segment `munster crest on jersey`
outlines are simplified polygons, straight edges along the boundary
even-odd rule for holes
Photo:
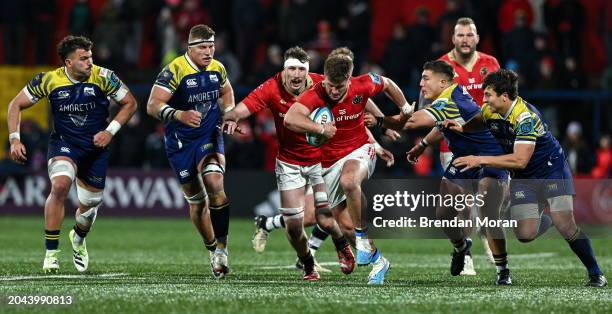
[[[353,98],[352,103],[353,104],[355,105],[361,103],[363,99],[363,96],[361,95],[357,95]]]
[[[487,67],[483,67],[480,69],[480,73],[482,76],[486,76],[488,72],[488,71]]]

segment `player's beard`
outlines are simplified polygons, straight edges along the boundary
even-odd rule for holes
[[[460,59],[465,60],[471,60],[471,59],[474,55],[476,50],[471,48],[470,47],[470,51],[466,53],[464,53],[459,49],[456,48],[454,49],[457,56],[459,56]]]

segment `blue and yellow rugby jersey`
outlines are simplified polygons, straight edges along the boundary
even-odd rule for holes
[[[542,119],[540,112],[532,105],[524,101],[521,97],[518,96],[505,116],[493,112],[488,104],[483,105],[482,114],[483,118],[493,134],[502,146],[506,154],[511,154],[515,143],[531,144],[535,144],[534,153],[524,170],[514,170],[515,177],[520,178],[525,178],[537,175],[545,175],[549,168],[551,163],[559,158],[564,158],[563,151],[559,143],[550,133],[547,126]]]
[[[480,107],[476,104],[464,87],[455,83],[444,90],[436,100],[430,106],[424,110],[437,122],[442,122],[447,119],[456,121],[464,125],[478,115],[481,111]],[[473,155],[497,155],[502,154],[502,150],[500,146],[489,130],[473,132],[457,132],[446,129],[440,129],[444,136],[454,157]]]
[[[172,96],[167,105],[179,110],[196,110],[202,113],[202,120],[199,127],[193,128],[176,121],[171,121],[165,124],[167,146],[175,141],[177,146],[181,146],[183,142],[199,138],[209,133],[220,124],[221,112],[218,101],[220,97],[220,91],[227,81],[226,68],[218,61],[213,58],[205,70],[199,70],[187,54],[176,58],[162,70],[155,81],[155,85],[171,93]]]
[[[33,104],[42,98],[47,97],[51,106],[54,124],[51,137],[58,137],[67,142],[86,150],[96,148],[93,142],[93,136],[100,131],[105,129],[108,125],[109,107],[110,102],[108,97],[112,97],[115,101],[120,101],[128,92],[127,88],[112,70],[93,65],[89,78],[83,82],[72,79],[67,73],[65,67],[61,67],[53,71],[38,73],[26,86],[23,90]]]

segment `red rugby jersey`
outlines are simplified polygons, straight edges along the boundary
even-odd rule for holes
[[[305,166],[312,165],[321,162],[321,149],[308,144],[304,134],[295,132],[286,128],[283,123],[285,114],[291,106],[296,101],[297,97],[287,91],[284,86],[282,80],[282,72],[280,72],[263,83],[254,90],[242,101],[252,114],[268,107],[273,113],[279,144],[278,159],[284,162],[296,165]],[[309,73],[309,78],[313,84],[323,80],[324,76],[314,73]]]
[[[312,88],[302,94],[297,101],[307,107],[312,111],[319,107],[328,106],[332,112],[337,130],[335,136],[328,140],[322,147],[322,166],[326,168],[331,166],[336,162],[362,146],[368,143],[369,139],[365,129],[364,119],[364,115],[365,106],[369,98],[382,91],[384,87],[384,83],[381,76],[373,73],[370,73],[355,77],[350,78],[350,83],[346,95],[338,102],[332,101],[327,94],[322,83],[315,84]]]
[[[440,57],[439,60],[443,60],[452,65],[456,74],[454,81],[459,84],[464,86],[478,105],[482,107],[484,92],[482,87],[484,79],[488,73],[494,72],[500,69],[499,63],[495,57],[481,52],[476,52],[477,56],[476,60],[470,72],[457,62],[452,52],[452,51]],[[440,152],[450,152],[446,141],[442,141],[440,145]]]

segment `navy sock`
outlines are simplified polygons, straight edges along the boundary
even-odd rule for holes
[[[598,275],[603,275],[598,265],[589,239],[586,234],[583,233],[579,227],[576,232],[573,236],[566,240],[572,250],[578,257],[587,269],[589,276]]]
[[[47,250],[57,250],[59,245],[59,242],[60,230],[45,230],[45,245]]]
[[[210,205],[210,215],[212,224],[217,242],[225,244],[227,243],[227,238],[229,226],[230,207],[230,203],[228,201],[227,203],[217,206]]]

